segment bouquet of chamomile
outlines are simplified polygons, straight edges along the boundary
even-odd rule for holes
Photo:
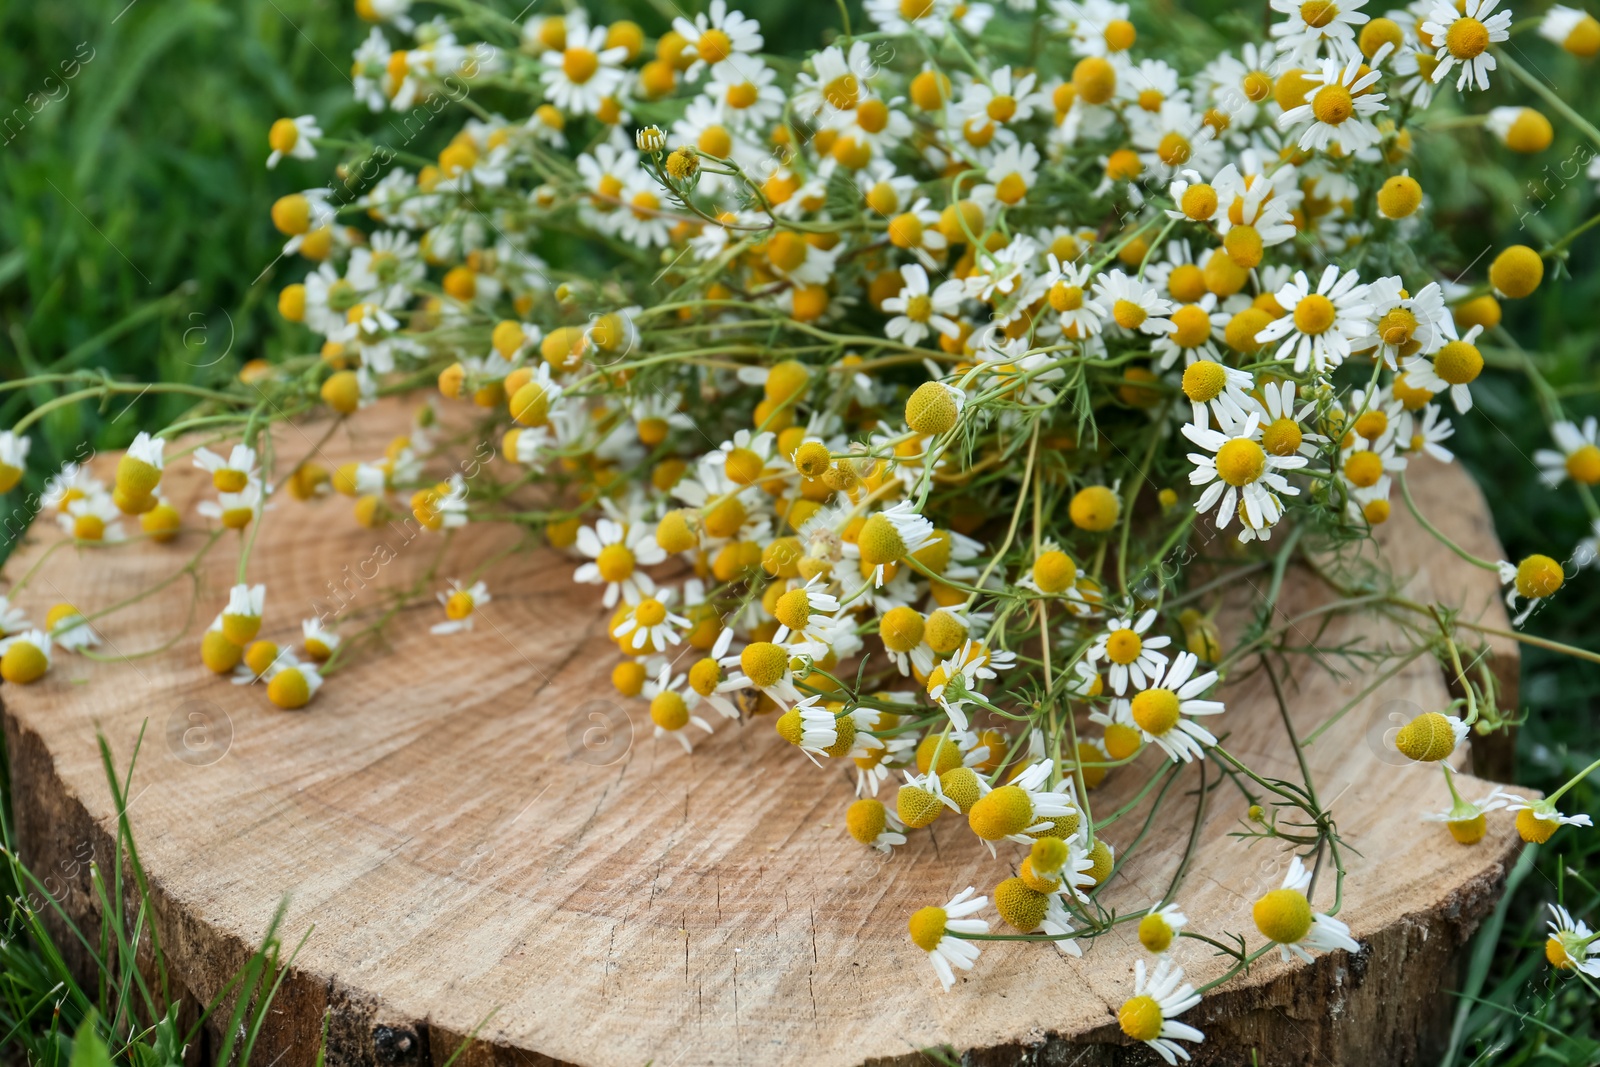
[[[740,720],[767,724],[804,759],[852,770],[858,789],[844,821],[860,846],[890,852],[937,821],[969,828],[1014,875],[909,916],[910,936],[947,990],[989,937],[1032,938],[1077,955],[1113,925],[1132,921],[1151,955],[1118,1019],[1171,1063],[1203,1035],[1176,1018],[1200,1001],[1168,951],[1195,936],[1236,958],[1228,977],[1274,947],[1286,956],[1357,948],[1328,894],[1313,907],[1315,869],[1343,872],[1336,827],[1308,790],[1259,776],[1227,749],[1222,681],[1276,639],[1268,628],[1226,649],[1207,606],[1230,567],[1347,546],[1409,504],[1405,469],[1424,454],[1449,463],[1454,422],[1470,418],[1486,349],[1511,347],[1501,307],[1558,280],[1573,234],[1544,248],[1506,241],[1471,263],[1433,226],[1429,188],[1412,175],[1415,139],[1445,104],[1451,126],[1486,127],[1509,153],[1545,151],[1561,122],[1598,145],[1600,132],[1509,54],[1507,40],[1591,57],[1600,47],[1600,22],[1568,6],[1516,13],[1495,0],[1419,0],[1387,12],[1364,0],[1271,0],[1268,24],[1230,23],[1223,49],[1110,0],[865,0],[866,25],[829,6],[812,50],[786,49],[724,0],[659,25],[605,20],[579,6],[517,19],[470,0],[425,13],[405,0],[356,0],[368,28],[351,66],[355,95],[373,114],[369,135],[332,139],[309,114],[271,125],[269,168],[287,157],[331,164],[328,184],[282,196],[270,217],[286,239],[278,311],[304,330],[306,356],[246,365],[238,383],[193,392],[194,412],[133,442],[109,490],[75,468],[55,480],[48,500],[75,538],[166,537],[189,521],[240,531],[240,581],[196,651],[213,670],[261,682],[276,705],[305,707],[357,644],[311,618],[301,651],[257,640],[266,591],[243,581],[263,506],[345,495],[355,523],[406,521],[441,538],[470,523],[519,523],[568,556],[616,645],[615,689],[648,709],[658,743],[685,748]],[[1296,849],[1282,884],[1253,905],[1257,939],[1190,929],[1177,898],[1110,915],[1094,896],[1120,859],[1093,819],[1091,792],[1152,745],[1169,765],[1210,759],[1257,796],[1246,821]],[[1368,595],[1463,679],[1464,698],[1403,725],[1394,742],[1410,759],[1439,762],[1454,805],[1435,817],[1464,844],[1484,836],[1486,812],[1506,808],[1532,842],[1588,818],[1505,794],[1462,800],[1444,761],[1468,735],[1504,726],[1490,683],[1459,668],[1483,634],[1431,606]],[[344,418],[387,394],[416,407],[415,428],[381,455],[338,469],[278,465],[263,444],[274,421],[331,411]],[[1542,475],[1599,519],[1596,421],[1569,422],[1554,406]],[[1519,625],[1596,553],[1592,540],[1516,561],[1468,560],[1498,572]],[[5,678],[38,678],[56,649],[93,644],[93,616],[62,605],[41,632],[9,609]],[[210,471],[218,494],[191,519],[161,497],[161,469],[178,455]],[[1600,976],[1596,935],[1559,912],[1547,954],[1565,972]],[[439,589],[438,641],[473,625],[493,572]],[[16,478],[29,443],[22,424],[0,439],[0,469]],[[1530,106],[1479,107],[1489,87],[1520,91]],[[1277,809],[1294,809],[1300,836],[1278,831]],[[217,448],[173,444],[197,432]]]

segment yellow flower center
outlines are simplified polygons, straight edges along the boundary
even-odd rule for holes
[[[1208,403],[1222,394],[1227,382],[1226,370],[1221,364],[1210,360],[1200,360],[1190,365],[1184,372],[1182,386],[1185,393],[1192,402],[1200,404]]]
[[[973,831],[982,839],[992,841],[1019,833],[1033,823],[1033,805],[1030,795],[1018,786],[1007,785],[998,787],[978,800],[969,811],[969,823]]]
[[[1148,1042],[1158,1038],[1164,1021],[1159,1004],[1146,994],[1129,999],[1118,1012],[1119,1025],[1125,1034],[1134,1040]]]
[[[1446,45],[1452,56],[1459,60],[1468,61],[1480,56],[1487,48],[1489,43],[1489,32],[1484,24],[1475,18],[1464,17],[1456,20],[1449,27],[1446,34]]]
[[[1384,344],[1396,347],[1404,346],[1410,342],[1419,324],[1414,314],[1407,308],[1394,308],[1379,319],[1376,332]]]
[[[776,684],[785,674],[789,661],[788,653],[778,645],[768,642],[754,642],[744,649],[740,657],[741,669],[757,688],[766,688]]]
[[[1535,554],[1527,557],[1518,565],[1515,582],[1518,593],[1530,599],[1547,597],[1559,590],[1563,584],[1565,577],[1562,565],[1547,555]]]
[[[1381,457],[1369,450],[1355,450],[1344,463],[1344,473],[1352,484],[1360,488],[1369,488],[1377,483],[1383,473],[1383,462]]]
[[[732,146],[732,137],[728,130],[720,125],[711,125],[702,131],[696,142],[696,146],[699,150],[707,155],[725,159],[731,154]]]
[[[1013,172],[1001,180],[996,186],[995,194],[997,199],[1008,205],[1013,205],[1020,201],[1026,194],[1028,190],[1026,182],[1020,174]]]
[[[906,317],[915,322],[922,323],[928,322],[931,316],[933,307],[930,297],[926,294],[914,294],[907,299],[905,313]]]
[[[1235,438],[1224,443],[1217,453],[1216,466],[1219,475],[1227,484],[1238,487],[1253,483],[1262,476],[1266,467],[1266,456],[1261,446],[1252,440]]]
[[[445,605],[446,614],[449,619],[457,621],[464,619],[473,613],[475,605],[471,595],[464,591],[456,591],[447,598]]]
[[[1147,313],[1143,307],[1138,304],[1126,299],[1119,299],[1114,302],[1112,311],[1113,317],[1119,326],[1129,330],[1136,329],[1147,319]]]
[[[1111,632],[1107,639],[1106,650],[1108,656],[1114,663],[1125,665],[1133,663],[1142,652],[1142,640],[1136,632],[1128,628],[1123,628]]]
[[[940,940],[944,935],[948,918],[946,911],[938,907],[926,907],[914,912],[909,921],[910,937],[914,944],[925,952],[931,952],[936,949]]]
[[[653,698],[650,705],[650,715],[655,724],[668,731],[679,730],[688,724],[689,710],[683,697],[675,691],[667,690]]]
[[[1159,111],[1164,100],[1164,95],[1158,90],[1152,88],[1143,90],[1138,93],[1137,99],[1138,107],[1147,112],[1155,112]]]
[[[664,622],[667,614],[666,608],[659,600],[652,598],[646,598],[639,603],[634,612],[636,622],[641,626],[646,627],[656,626]]]
[[[1008,123],[1015,114],[1017,109],[1017,102],[1014,97],[1007,95],[997,95],[992,98],[987,106],[987,113],[990,118],[999,123]]]
[[[1192,152],[1191,142],[1181,134],[1174,131],[1166,133],[1162,138],[1157,147],[1157,154],[1163,163],[1169,166],[1179,166],[1188,160]]]
[[[724,463],[725,474],[736,484],[747,485],[754,483],[760,476],[764,467],[763,459],[752,450],[747,448],[734,448],[729,451]]]
[[[1297,422],[1287,417],[1281,417],[1266,427],[1263,433],[1263,444],[1267,452],[1274,456],[1285,457],[1295,454],[1301,446],[1303,439],[1303,433]]]
[[[1547,939],[1545,947],[1545,956],[1550,965],[1558,969],[1566,970],[1574,969],[1576,965],[1561,939],[1556,936],[1552,936]]]
[[[921,642],[925,628],[925,621],[915,609],[901,604],[891,609],[882,616],[879,623],[879,636],[888,650],[900,653],[908,653]]]
[[[1268,939],[1279,944],[1295,944],[1306,936],[1312,926],[1312,915],[1309,903],[1304,894],[1295,889],[1283,888],[1267,893],[1256,902],[1253,908],[1253,917],[1259,931]]]
[[[722,30],[713,28],[706,31],[700,38],[697,44],[697,50],[700,58],[708,64],[714,65],[725,61],[733,53],[733,46],[730,37]]]
[[[1455,734],[1449,719],[1439,712],[1426,712],[1415,717],[1397,732],[1395,742],[1397,750],[1408,758],[1421,762],[1435,762],[1449,756],[1455,749]]]
[[[1447,343],[1434,357],[1434,369],[1440,378],[1451,385],[1467,384],[1475,380],[1480,374],[1484,364],[1483,357],[1475,345],[1458,340]]]
[[[1356,434],[1370,441],[1374,441],[1384,433],[1388,427],[1388,415],[1382,411],[1368,411],[1361,415],[1355,422],[1353,428]]]
[[[1120,760],[1131,756],[1139,750],[1143,743],[1143,738],[1137,730],[1122,723],[1114,723],[1106,727],[1104,741],[1108,755],[1115,760]]]
[[[1180,308],[1172,314],[1171,320],[1176,328],[1171,337],[1173,343],[1183,348],[1197,348],[1210,339],[1212,326],[1209,315],[1205,309],[1195,304],[1189,304]],[[1209,365],[1213,367],[1218,378],[1217,392],[1221,391],[1225,378],[1220,364],[1213,363]],[[1188,374],[1186,370],[1185,381],[1187,389]],[[1202,364],[1191,365],[1190,370]],[[1201,372],[1210,375],[1212,371]]]
[[[742,110],[751,107],[759,100],[759,88],[752,82],[742,82],[728,87],[725,97],[726,103],[731,107],[737,110]]]
[[[1148,733],[1157,736],[1163,735],[1175,727],[1179,720],[1180,701],[1176,693],[1166,688],[1153,688],[1141,692],[1134,697],[1131,703],[1131,713],[1136,723]]]
[[[1019,931],[1026,933],[1036,930],[1042,921],[1047,910],[1049,898],[1045,894],[1030,887],[1019,877],[1007,878],[996,887],[993,897],[996,908],[1002,919]]]
[[[1174,938],[1174,932],[1164,917],[1159,914],[1148,914],[1141,920],[1138,929],[1139,939],[1146,949],[1154,953],[1165,952],[1170,946]]]
[[[280,118],[274,122],[269,131],[269,146],[275,151],[282,153],[289,153],[297,144],[299,137],[299,129],[291,118]]]
[[[1316,91],[1312,99],[1312,111],[1317,120],[1328,125],[1340,125],[1354,114],[1354,103],[1352,95],[1345,86],[1336,83],[1326,85]]]
[[[847,73],[830,81],[823,89],[824,100],[831,106],[839,110],[852,110],[856,108],[859,98],[859,81],[853,73]]]
[[[1301,5],[1300,13],[1302,19],[1308,27],[1317,28],[1323,28],[1333,22],[1339,12],[1337,5],[1329,0],[1309,0]]]
[[[603,547],[596,560],[602,579],[608,583],[620,582],[626,579],[633,573],[635,566],[635,558],[633,552],[622,544],[610,544]]]
[[[1575,482],[1587,485],[1593,485],[1600,482],[1600,448],[1586,443],[1575,450],[1567,457],[1565,466],[1568,473]]]
[[[1077,570],[1075,563],[1067,554],[1059,550],[1050,550],[1041,554],[1035,562],[1032,571],[1033,582],[1046,594],[1058,594],[1071,587],[1076,578]]]
[[[901,17],[909,21],[925,17],[933,10],[934,0],[900,0],[899,9]]]
[[[925,640],[934,652],[943,655],[953,652],[969,637],[967,627],[951,613],[943,610],[938,610],[928,617],[925,626]]]
[[[568,80],[576,84],[585,84],[596,72],[599,65],[599,58],[596,53],[584,48],[570,48],[563,53],[562,68]]]
[[[1330,329],[1336,319],[1336,310],[1332,302],[1321,294],[1311,293],[1296,304],[1293,319],[1296,329],[1301,333],[1312,336],[1318,335]]]
[[[858,546],[863,566],[874,567],[899,560],[906,553],[906,545],[891,521],[881,514],[874,514],[863,527],[858,538]]]

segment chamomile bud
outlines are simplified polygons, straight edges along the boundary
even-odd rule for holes
[[[923,382],[913,393],[906,404],[905,416],[908,427],[917,433],[933,436],[948,432],[956,425],[963,407],[964,395],[960,390],[941,382]]]
[[[1518,299],[1531,295],[1539,286],[1543,278],[1544,268],[1542,259],[1536,251],[1525,245],[1513,245],[1499,253],[1489,267],[1489,282],[1502,296]]]
[[[1041,592],[1050,595],[1058,595],[1072,588],[1077,578],[1077,567],[1073,560],[1064,552],[1058,549],[1051,549],[1041,553],[1033,564],[1031,575],[1033,582]]]
[[[1102,532],[1110,530],[1116,525],[1120,513],[1121,501],[1108,486],[1097,485],[1087,487],[1077,492],[1069,503],[1069,516],[1074,525],[1081,529],[1093,532]]]
[[[1410,216],[1420,207],[1422,199],[1421,185],[1407,174],[1393,176],[1386,180],[1377,193],[1377,202],[1380,213],[1393,221]]]

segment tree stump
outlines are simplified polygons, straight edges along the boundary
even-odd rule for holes
[[[360,529],[340,498],[268,510],[248,577],[268,586],[263,637],[296,644],[301,619],[326,610],[332,623],[374,610],[386,591],[423,581],[428,592],[392,619],[386,641],[331,677],[306,712],[277,711],[257,686],[233,686],[200,665],[197,637],[235,579],[236,539],[230,532],[196,572],[199,596],[188,635],[165,652],[109,666],[61,652],[43,682],[1,690],[22,855],[84,925],[98,922],[85,857],[111,858],[116,818],[95,745],[101,729],[123,767],[148,725],[128,808],[173,976],[203,1003],[249,955],[287,894],[286,943],[308,932],[256,1050],[260,1064],[312,1065],[328,1015],[328,1064],[441,1064],[477,1029],[461,1064],[875,1064],[924,1062],[919,1049],[948,1046],[980,1063],[1155,1063],[1114,1025],[1141,950],[1128,925],[1096,941],[1082,961],[1037,944],[986,942],[978,967],[947,996],[905,932],[908,913],[973,884],[987,893],[1010,869],[949,820],[886,859],[853,843],[843,823],[854,785],[844,766],[819,771],[775,735],[770,716],[718,727],[691,755],[652,734],[644,703],[618,697],[607,681],[615,656],[595,589],[573,584],[574,561],[546,548],[508,556],[487,574],[494,597],[471,632],[435,637],[433,590],[516,542],[511,529],[469,526],[429,578],[441,540],[410,525]],[[1437,770],[1408,764],[1382,741],[1390,712],[1437,709],[1450,699],[1439,664],[1422,655],[1304,748],[1318,789],[1350,847],[1342,912],[1363,950],[1290,966],[1269,955],[1184,1017],[1207,1033],[1196,1062],[1353,1065],[1430,1062],[1448,1028],[1461,945],[1496,900],[1518,841],[1507,815],[1492,816],[1486,841],[1466,848],[1418,815],[1450,806]],[[7,565],[12,580],[39,564],[20,600],[37,620],[58,600],[92,611],[145,589],[181,568],[207,533],[190,529],[174,544],[46,551],[61,535],[44,520]],[[1282,877],[1287,851],[1230,837],[1246,814],[1237,790],[1213,792],[1180,900],[1196,931],[1254,933],[1249,906]],[[1414,600],[1452,602],[1486,625],[1507,626],[1494,576],[1467,566],[1421,532],[1401,505],[1379,541]],[[1166,815],[1101,898],[1124,911],[1156,900],[1181,860],[1201,771],[1192,766],[1175,783]],[[1297,778],[1293,748],[1266,678],[1258,671],[1225,691],[1227,744],[1262,773]],[[1481,496],[1464,471],[1422,460],[1410,476],[1422,512],[1481,556],[1500,556]],[[279,427],[280,455],[316,453],[329,465],[378,455],[407,415],[385,402],[336,429]],[[136,654],[167,642],[185,625],[190,582],[185,580],[100,622],[107,653]],[[1285,683],[1290,716],[1301,737],[1371,683],[1370,671],[1335,676],[1301,656]],[[1392,637],[1394,624],[1377,615],[1342,614],[1302,626],[1308,646]],[[1290,621],[1333,595],[1309,570],[1289,569],[1273,617]],[[1270,571],[1232,587],[1220,627],[1228,646],[1263,600]],[[209,482],[183,459],[171,464],[163,488],[187,519]],[[1196,986],[1222,974],[1228,961],[1187,940],[1174,950]],[[1142,779],[1123,772],[1092,795],[1097,812],[1113,811]],[[1515,682],[1515,644],[1492,646],[1496,671]],[[1121,852],[1140,823],[1137,812],[1106,833]],[[1462,793],[1475,799],[1490,787],[1463,774]],[[1313,900],[1331,902],[1331,871]]]

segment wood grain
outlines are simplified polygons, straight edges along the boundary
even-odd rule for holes
[[[574,561],[545,549],[510,556],[488,574],[494,597],[470,634],[431,636],[440,608],[427,597],[398,613],[386,648],[335,674],[305,713],[276,711],[258,686],[232,686],[200,666],[194,638],[224,600],[237,556],[231,534],[202,569],[195,632],[170,651],[113,667],[65,655],[41,684],[1,690],[23,856],[54,879],[70,914],[95,922],[83,851],[109,861],[113,815],[94,740],[102,729],[122,762],[148,723],[129,813],[159,903],[158,925],[176,977],[194,997],[210,998],[256,943],[285,894],[289,943],[309,931],[257,1052],[261,1063],[312,1064],[325,1011],[331,1013],[329,1063],[441,1063],[478,1027],[464,1064],[744,1064],[914,1062],[927,1046],[973,1050],[976,1062],[1145,1063],[1149,1052],[1123,1044],[1112,1011],[1128,996],[1137,941],[1120,933],[1101,938],[1080,962],[1038,945],[987,943],[974,975],[947,996],[904,932],[907,913],[974,883],[986,890],[1010,872],[951,821],[887,859],[854,845],[843,828],[851,776],[798,759],[763,719],[719,728],[688,757],[673,740],[654,740],[643,704],[617,699],[607,680],[614,658],[595,591],[571,583]],[[1468,849],[1418,817],[1449,805],[1437,772],[1382,755],[1386,708],[1436,708],[1449,700],[1439,665],[1421,657],[1306,749],[1318,789],[1352,849],[1342,915],[1364,947],[1302,968],[1267,959],[1185,1017],[1210,1035],[1198,1062],[1325,1063],[1418,1063],[1437,1048],[1460,944],[1493,903],[1517,842],[1508,818],[1491,818],[1488,840]],[[249,578],[268,584],[265,637],[293,642],[302,618],[347,600],[333,622],[377,609],[386,590],[411,584],[434,562],[437,535],[354,526],[344,498],[271,510]],[[1245,805],[1228,785],[1214,792],[1181,901],[1196,931],[1253,933],[1249,904],[1281,877],[1285,853],[1234,839]],[[55,551],[21,599],[37,619],[59,599],[93,610],[148,586],[183,565],[205,534],[191,531],[172,545]],[[1420,536],[1402,506],[1383,535],[1386,556],[1417,599],[1448,598],[1495,627],[1506,624],[1493,582]],[[1102,898],[1128,909],[1161,894],[1183,849],[1199,770],[1189,769],[1170,793],[1166,814]],[[1297,778],[1291,744],[1260,672],[1226,690],[1228,745],[1264,774]],[[1485,555],[1497,554],[1481,498],[1462,471],[1430,463],[1413,473],[1413,489],[1428,516]],[[161,644],[181,626],[190,594],[186,581],[103,622],[108,648],[129,654]],[[1287,696],[1296,730],[1307,733],[1369,681],[1358,668],[1338,677],[1298,659]],[[406,419],[386,403],[349,422],[317,449],[328,463],[375,456]],[[471,527],[450,548],[438,585],[514,542],[513,532]],[[1307,643],[1397,639],[1393,622],[1338,615]],[[1331,595],[1309,572],[1289,570],[1274,616],[1288,620]],[[1268,585],[1263,574],[1231,588],[1223,639],[1234,641]],[[1204,945],[1181,942],[1176,954],[1197,985],[1225,970]],[[188,516],[203,478],[180,462],[166,475],[165,490]],[[6,567],[14,580],[58,537],[43,521]],[[1144,777],[1126,772],[1092,795],[1098,811],[1111,811]],[[277,446],[288,457],[311,448],[321,430],[287,428]],[[1105,834],[1121,850],[1142,821],[1137,811]],[[196,708],[214,717],[207,748],[186,718]],[[1515,648],[1493,651],[1514,678]],[[620,725],[608,737],[592,713]],[[1488,787],[1464,777],[1469,796]]]

